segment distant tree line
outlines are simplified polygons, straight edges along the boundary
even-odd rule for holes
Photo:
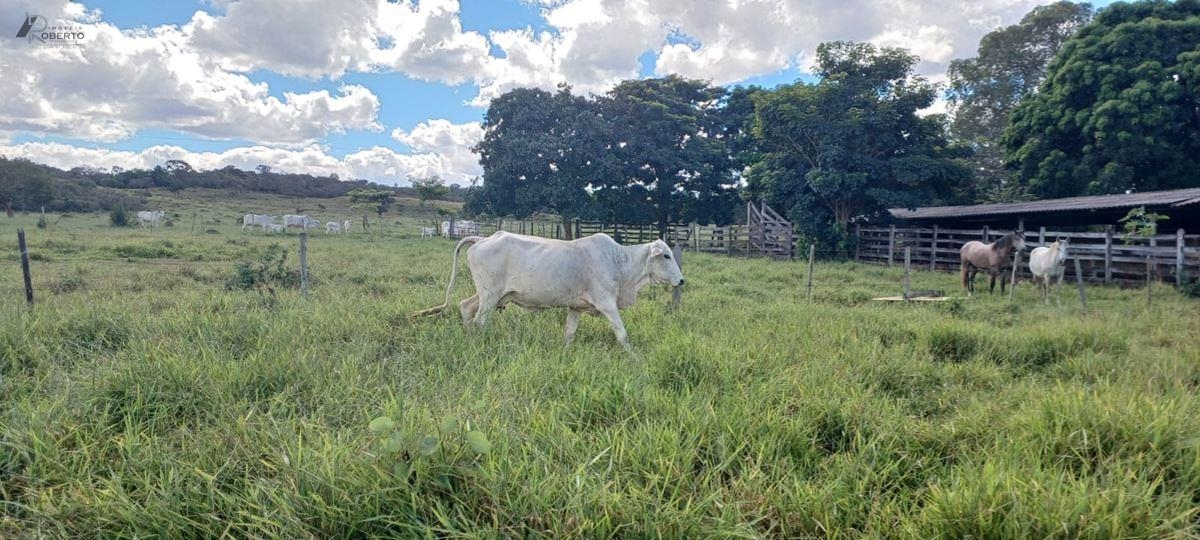
[[[135,169],[80,167],[64,170],[23,159],[0,157],[0,207],[8,206],[17,211],[32,211],[44,207],[49,211],[86,211],[111,210],[117,207],[138,208],[144,203],[147,188],[162,188],[174,192],[196,188],[276,194],[280,196],[326,198],[340,197],[359,189],[385,190],[399,196],[427,199],[463,200],[464,190],[458,186],[447,186],[438,178],[413,179],[423,183],[424,188],[383,186],[363,180],[342,180],[336,175],[323,176],[274,172],[266,165],[259,165],[255,171],[246,171],[232,166],[211,170],[197,170],[183,160],[169,160],[151,169]]]
[[[558,214],[565,222],[578,217],[639,224],[683,222],[726,223],[735,217],[734,207],[742,200],[765,200],[788,214],[802,234],[826,247],[846,247],[852,222],[887,221],[887,208],[990,202],[1200,186],[1200,0],[1120,2],[1096,13],[1089,4],[1063,1],[1035,8],[1018,23],[984,35],[976,57],[953,61],[945,88],[914,74],[919,59],[908,50],[837,41],[818,46],[814,82],[801,81],[768,89],[753,87],[724,88],[675,76],[622,82],[603,94],[583,96],[562,85],[555,93],[521,87],[493,99],[484,119],[484,137],[476,147],[484,173],[481,184],[468,191],[466,211],[521,217],[538,212]],[[923,114],[941,96],[945,98],[950,114]]]

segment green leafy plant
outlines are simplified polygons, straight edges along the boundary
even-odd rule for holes
[[[125,227],[130,225],[129,212],[123,205],[119,205],[112,208],[109,213],[110,222],[112,227]]]
[[[380,416],[369,422],[368,429],[379,437],[379,445],[383,451],[381,458],[392,477],[404,484],[420,489],[433,488],[448,491],[454,491],[456,479],[461,479],[475,474],[482,459],[491,451],[492,445],[486,434],[455,416],[451,415],[443,418],[435,434],[412,433],[402,427],[389,416]]]
[[[1146,239],[1155,236],[1158,230],[1158,222],[1170,219],[1167,215],[1151,212],[1147,212],[1144,206],[1140,207],[1131,209],[1119,222],[1124,224],[1124,233],[1123,240],[1125,244],[1130,244],[1142,239]]]
[[[258,290],[261,294],[264,290],[273,294],[276,287],[294,288],[298,287],[300,282],[298,270],[286,268],[287,250],[278,244],[271,244],[260,255],[258,260],[240,262],[235,265],[234,273],[226,283],[226,288],[230,290]]]

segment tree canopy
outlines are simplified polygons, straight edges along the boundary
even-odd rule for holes
[[[937,88],[913,74],[918,58],[903,49],[877,47],[866,43],[834,42],[820,45],[817,52],[819,82],[812,84],[801,82],[754,95],[753,131],[762,153],[749,169],[748,178],[751,195],[764,198],[787,210],[803,234],[832,243],[845,236],[851,219],[881,215],[888,207],[932,205],[949,197],[953,187],[968,177],[970,173],[952,158],[961,157],[962,151],[947,144],[942,115],[920,116],[916,112],[933,104]]]
[[[664,236],[668,223],[695,221],[706,223],[725,223],[737,199],[735,169],[728,144],[728,118],[720,112],[726,96],[725,89],[700,81],[672,75],[664,78],[623,81],[610,91],[606,103],[614,133],[612,151],[615,155],[617,171],[598,186],[596,194],[609,220],[643,224],[656,223]]]
[[[1015,183],[1016,172],[1004,167],[1002,137],[1013,111],[1021,100],[1034,92],[1045,76],[1046,69],[1064,42],[1092,18],[1092,9],[1089,4],[1061,1],[1037,7],[1023,17],[1019,23],[992,31],[981,39],[976,57],[951,61],[948,69],[949,85],[946,95],[952,115],[950,129],[953,140],[969,145],[974,152],[966,161],[974,172],[975,180],[963,186],[961,195],[967,200],[996,201],[1019,199],[1024,195]]]
[[[1022,185],[1038,198],[1153,190],[1196,186],[1196,173],[1200,166],[1200,86],[1200,4],[1197,0],[1153,1],[1118,3],[1106,8],[1063,45],[1036,94],[1028,97],[1017,107],[1004,139],[1009,162],[1017,168]]]
[[[492,101],[483,121],[484,137],[473,150],[479,154],[484,173],[483,184],[468,199],[467,210],[474,213],[488,213],[523,218],[537,212],[551,212],[559,215],[565,224],[588,210],[591,199],[587,187],[599,180],[608,169],[603,163],[610,143],[607,125],[601,115],[600,107],[596,101],[571,93],[570,87],[562,86],[554,93],[536,89],[521,88],[507,92]],[[563,226],[569,236],[571,228]]]

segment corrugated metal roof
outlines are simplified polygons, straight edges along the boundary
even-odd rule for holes
[[[888,210],[894,217],[905,219],[927,219],[1019,214],[1089,210],[1145,206],[1180,206],[1200,203],[1200,187],[1176,190],[1052,199],[1025,202],[954,206],[925,207],[912,209],[896,208]]]

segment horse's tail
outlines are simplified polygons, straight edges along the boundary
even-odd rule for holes
[[[452,292],[454,287],[457,270],[457,262],[460,249],[466,244],[473,244],[485,239],[485,237],[477,236],[469,236],[461,239],[457,244],[453,254],[451,275],[447,289],[444,303],[440,305],[415,312],[409,315],[409,320],[440,313],[446,309],[449,305]]]

